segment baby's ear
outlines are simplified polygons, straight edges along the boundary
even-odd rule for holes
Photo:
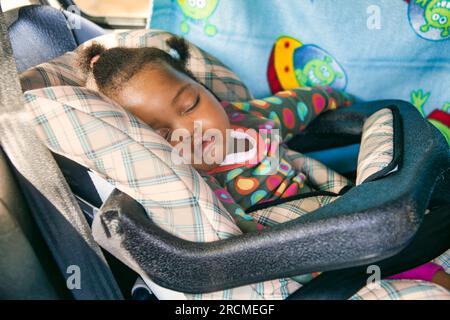
[[[93,43],[84,48],[80,51],[78,55],[77,62],[78,65],[84,73],[88,73],[88,72],[92,71],[94,63],[99,59],[100,55],[107,51],[106,47],[100,43],[94,42]]]

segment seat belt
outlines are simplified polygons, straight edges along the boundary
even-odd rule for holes
[[[34,218],[68,286],[75,299],[123,299],[123,296],[100,248],[94,240],[89,227],[67,183],[50,152],[38,138],[29,120],[29,116],[24,107],[24,100],[3,12],[0,6],[0,87],[0,144],[12,164]]]

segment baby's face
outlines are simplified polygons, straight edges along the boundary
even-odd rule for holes
[[[163,65],[158,67],[150,66],[145,67],[133,76],[116,95],[114,99],[125,108],[150,126],[173,146],[185,151],[178,152],[186,159],[190,159],[190,163],[197,169],[204,170],[210,170],[218,166],[223,160],[226,154],[226,130],[230,128],[228,117],[219,101],[204,87],[186,75],[168,66]],[[194,139],[194,128],[198,133],[201,126],[201,135]],[[205,137],[205,133],[211,133],[215,135],[213,139]],[[184,144],[179,143],[184,140]]]

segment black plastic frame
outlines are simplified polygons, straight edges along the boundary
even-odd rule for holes
[[[110,248],[117,258],[126,261],[132,259],[132,266],[139,274],[143,272],[157,284],[170,289],[187,293],[197,293],[217,291],[262,281],[319,271],[334,270],[362,265],[390,257],[405,248],[418,229],[430,199],[438,193],[448,193],[450,174],[450,155],[448,146],[438,130],[428,123],[411,104],[397,99],[359,104],[327,113],[314,122],[319,128],[328,123],[327,129],[336,143],[340,143],[339,135],[360,136],[363,122],[368,116],[387,106],[397,105],[403,123],[404,151],[401,170],[380,179],[354,187],[332,203],[297,219],[275,226],[268,230],[240,235],[224,240],[206,243],[195,243],[178,238],[161,229],[148,219],[142,206],[128,196],[116,190],[104,204],[93,222],[94,236],[98,231],[105,236],[95,238],[106,249]],[[119,245],[121,250],[113,250]],[[307,131],[302,137],[308,137]]]

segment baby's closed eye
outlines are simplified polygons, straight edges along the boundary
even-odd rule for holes
[[[182,112],[183,115],[188,114],[195,110],[198,105],[200,101],[200,95],[197,95],[195,99],[192,103],[187,103]]]

